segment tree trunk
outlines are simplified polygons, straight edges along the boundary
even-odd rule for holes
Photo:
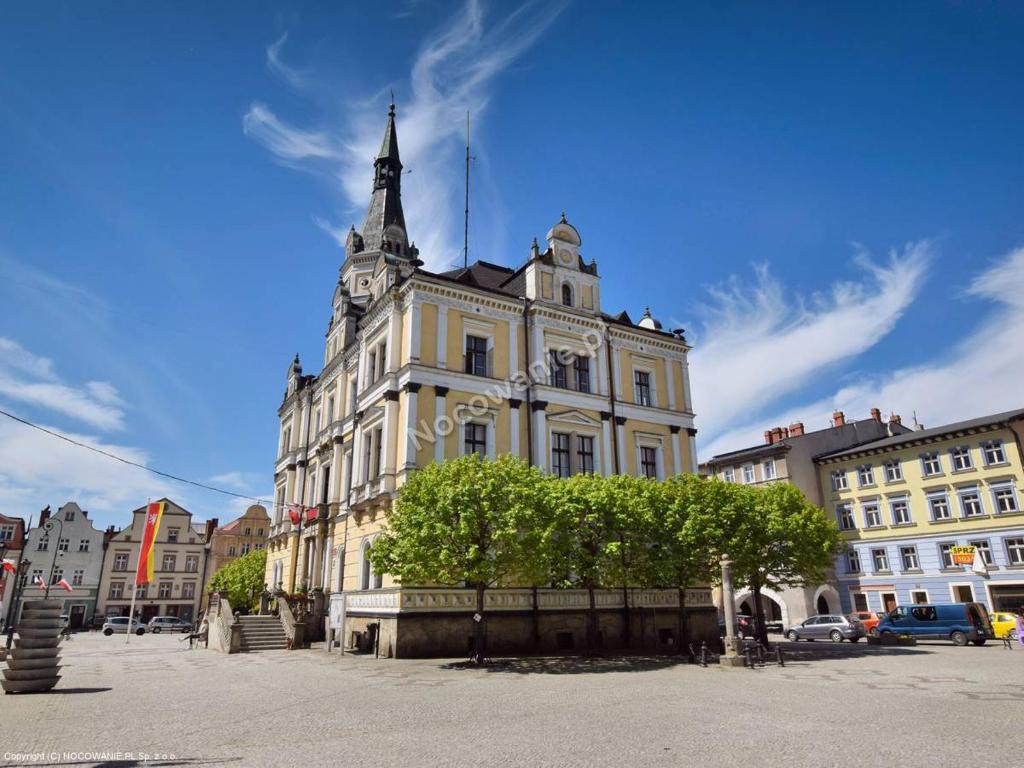
[[[538,589],[535,584],[532,588],[532,632],[533,636],[532,641],[532,646],[535,653],[539,652],[540,646],[539,608]]]
[[[486,619],[484,609],[485,585],[481,583],[476,585],[476,601],[477,605],[476,612],[479,616],[481,620],[475,622],[475,648],[474,659],[477,665],[483,665],[485,658],[485,645],[484,625]]]
[[[629,589],[627,585],[623,585],[622,590],[624,603],[623,614],[624,627],[623,632],[623,642],[624,646],[627,650],[631,649],[632,642],[631,623],[631,613],[629,597]]]
[[[686,653],[693,661],[692,654],[688,640],[688,629],[685,602],[685,588],[682,586],[678,586],[678,601],[679,601],[677,622],[678,626],[678,654]]]
[[[766,648],[768,647],[767,632],[765,623],[763,606],[761,600],[761,586],[759,578],[755,576],[751,580],[751,590],[754,603],[755,638],[759,644]]]
[[[591,583],[588,587],[589,606],[587,611],[586,630],[586,646],[588,655],[594,655],[596,646],[597,628],[596,602],[594,586]]]

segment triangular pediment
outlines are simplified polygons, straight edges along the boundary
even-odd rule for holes
[[[572,410],[554,414],[548,414],[548,422],[554,421],[558,423],[592,427],[599,427],[601,423],[600,420],[595,419],[578,410]]]

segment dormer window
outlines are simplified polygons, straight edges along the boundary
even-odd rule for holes
[[[569,307],[574,306],[572,286],[564,282],[561,288],[562,304]]]

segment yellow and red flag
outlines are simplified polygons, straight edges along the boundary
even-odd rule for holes
[[[164,510],[165,502],[148,503],[144,530],[135,582],[136,586],[147,584],[153,580],[155,567],[155,542]]]

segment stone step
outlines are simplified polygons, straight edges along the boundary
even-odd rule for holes
[[[252,638],[279,639],[286,637],[285,633],[278,631],[270,631],[256,632],[242,631],[242,637],[247,639]]]
[[[247,652],[251,651],[268,650],[287,650],[287,644],[282,642],[283,643],[269,643],[247,644],[242,644],[242,650]]]

